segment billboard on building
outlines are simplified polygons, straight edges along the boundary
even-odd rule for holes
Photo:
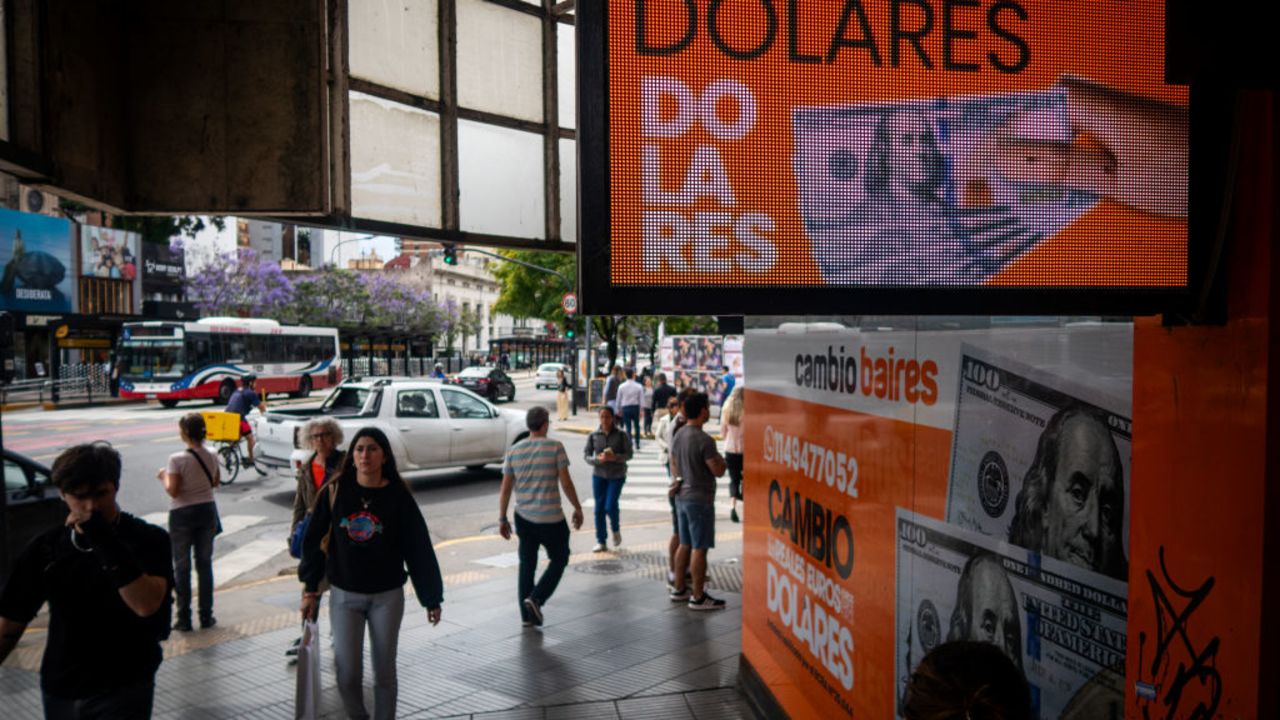
[[[1132,370],[1132,326],[1123,323],[1079,326],[1051,324],[1032,328],[922,330],[888,327],[810,331],[754,331],[746,337],[749,383],[744,416],[745,475],[743,653],[776,699],[792,717],[897,717],[907,681],[925,653],[950,640],[990,641],[1006,653],[1031,684],[1035,718],[1095,718],[1124,703],[1122,688],[1127,646]],[[1037,371],[1010,358],[1034,358]]]
[[[138,259],[140,238],[138,234],[115,229],[95,226],[81,226],[81,275],[88,277],[133,280],[138,276]]]
[[[1164,81],[1164,2],[1111,0],[1085,4],[1030,0],[993,3],[808,3],[702,0],[633,0],[580,6],[582,252],[583,288],[584,312],[677,311],[699,290],[699,311],[750,313],[916,310],[933,313],[945,297],[949,313],[980,305],[1006,308],[1083,306],[1181,297],[1192,278],[1188,236],[1188,90]]]
[[[142,289],[145,300],[152,301],[180,301],[183,294],[183,280],[185,276],[185,261],[183,249],[166,243],[142,242],[141,246],[142,264]]]
[[[73,234],[71,222],[64,219],[0,209],[0,308],[37,313],[63,313],[72,311],[72,254]]]

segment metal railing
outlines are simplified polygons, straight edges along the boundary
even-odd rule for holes
[[[97,364],[74,364],[61,366],[58,370],[59,378],[37,378],[17,381],[0,386],[0,403],[43,402],[93,402],[111,397],[109,366]]]

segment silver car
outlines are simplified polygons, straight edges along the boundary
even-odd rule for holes
[[[535,377],[535,387],[542,388],[557,389],[559,385],[559,381],[557,377],[557,371],[563,370],[567,378],[569,379],[570,369],[566,364],[550,362],[541,364],[538,368]]]

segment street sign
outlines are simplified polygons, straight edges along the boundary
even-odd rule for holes
[[[562,301],[562,308],[566,314],[576,314],[578,309],[578,299],[576,294],[572,292],[568,292],[564,294]]]

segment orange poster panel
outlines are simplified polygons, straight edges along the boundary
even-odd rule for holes
[[[893,717],[895,713],[894,628],[896,568],[895,515],[899,506],[940,518],[944,516],[951,435],[949,431],[788,398],[748,389],[744,400],[751,411],[744,416],[746,494],[744,523],[743,653],[792,717]]]
[[[1187,283],[1187,90],[1164,82],[1164,3],[1153,0],[1070,3],[1047,0],[631,0],[607,3],[611,279],[615,286],[684,285],[897,287],[1068,286],[1177,288]]]

